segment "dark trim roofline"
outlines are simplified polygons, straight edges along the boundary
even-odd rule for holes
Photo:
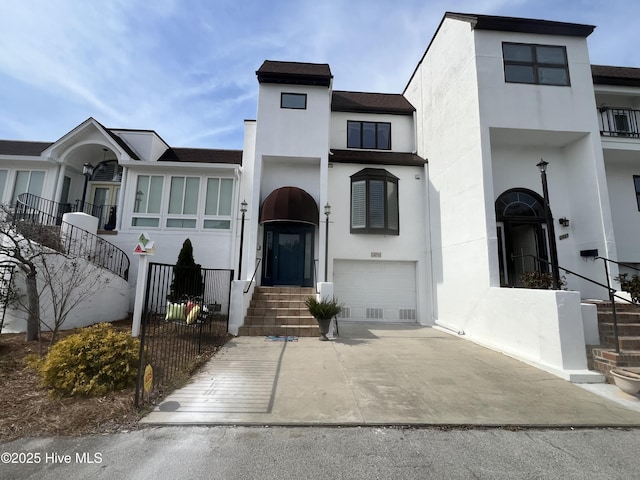
[[[52,142],[23,141],[21,140],[0,140],[0,155],[15,156],[26,156],[37,157],[41,156],[41,153],[52,145]]]
[[[446,11],[421,58],[411,75],[403,91],[403,95],[411,83],[416,73],[424,60],[440,30],[445,20],[448,18],[469,22],[472,29],[501,31],[505,31],[517,33],[530,33],[569,36],[588,37],[596,27],[591,25],[577,24],[561,22],[513,17],[505,17],[484,15],[466,14]]]
[[[564,36],[587,37],[593,32],[596,26],[590,25],[545,20],[511,17],[469,14],[450,12],[445,12],[445,18],[451,18],[469,22],[473,29],[525,33],[556,35]]]
[[[329,152],[328,163],[343,163],[358,164],[400,166],[414,166],[423,167],[428,161],[413,153],[397,152],[386,152],[363,150],[351,150],[333,149]]]
[[[187,162],[198,163],[242,165],[243,150],[217,149],[196,148],[178,147],[170,147],[158,158],[158,162],[163,162],[167,161],[176,162]]]
[[[415,108],[402,94],[374,93],[342,91],[334,90],[332,93],[331,112],[368,113],[404,115],[413,115]]]
[[[285,84],[318,86],[329,87],[333,77],[328,64],[317,64],[297,62],[284,62],[265,60],[261,66],[256,72],[259,83]]]
[[[599,65],[591,65],[592,76],[594,85],[630,86],[635,87],[640,86],[640,68],[607,66]]]

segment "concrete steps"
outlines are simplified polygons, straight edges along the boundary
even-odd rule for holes
[[[616,309],[618,328],[618,340],[620,352],[616,354],[613,315],[610,302],[598,302],[597,305],[600,345],[587,346],[589,363],[589,368],[604,374],[610,383],[614,383],[609,372],[618,367],[640,367],[640,306],[629,304],[616,304]]]
[[[239,328],[238,336],[319,336],[319,332],[317,322],[309,313],[304,303],[307,297],[315,295],[315,289],[302,287],[256,287],[243,326]]]

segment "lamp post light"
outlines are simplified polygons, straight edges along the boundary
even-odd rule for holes
[[[86,193],[89,179],[92,175],[94,171],[94,166],[89,163],[84,163],[82,172],[85,177],[84,187],[83,192],[81,204],[81,211],[84,212]]]
[[[328,246],[329,224],[329,217],[331,213],[331,206],[327,203],[324,208],[324,213],[326,217],[325,241],[325,250],[324,281],[327,282],[328,280],[328,265],[329,261],[328,252]]]
[[[240,249],[239,254],[238,276],[238,280],[242,279],[241,278],[242,265],[243,249],[244,233],[245,221],[245,215],[247,211],[248,204],[245,199],[241,204],[241,208],[240,210],[242,214],[241,221]]]
[[[543,196],[545,211],[545,219],[547,227],[551,260],[552,277],[554,290],[559,290],[560,286],[560,281],[557,250],[554,226],[550,208],[546,170],[547,170],[548,163],[542,159],[537,165],[540,171],[543,191]]]

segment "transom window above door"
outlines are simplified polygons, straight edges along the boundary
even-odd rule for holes
[[[386,122],[347,121],[347,148],[353,148],[370,149],[391,150],[391,123]]]
[[[520,83],[563,86],[570,86],[570,81],[566,50],[566,46],[541,45],[513,43],[502,43],[505,81],[509,83]]]

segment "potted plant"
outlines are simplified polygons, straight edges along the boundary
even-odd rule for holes
[[[334,297],[330,300],[327,298],[323,298],[319,302],[315,296],[310,296],[304,301],[310,313],[318,322],[320,334],[320,340],[324,341],[328,340],[327,335],[330,325],[332,319],[342,311],[342,304],[341,306]]]

